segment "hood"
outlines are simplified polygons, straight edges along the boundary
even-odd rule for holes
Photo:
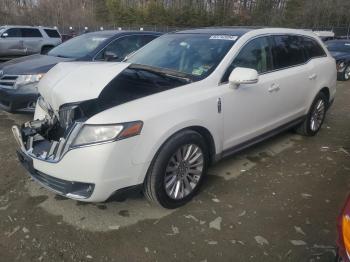
[[[46,74],[39,83],[38,89],[40,94],[41,94],[47,103],[49,103],[53,110],[58,110],[61,105],[69,103],[79,102],[92,99],[97,98],[106,85],[116,77],[120,73],[130,65],[129,63],[117,63],[95,62],[70,62],[68,63],[59,63]]]
[[[19,58],[11,60],[0,65],[0,69],[6,74],[14,75],[35,74],[39,74],[48,72],[55,65],[60,62],[72,61],[74,59],[68,58],[64,58],[46,55],[35,54],[37,55],[32,55]]]
[[[344,59],[350,59],[350,53],[342,52],[330,52],[333,57],[337,60]]]

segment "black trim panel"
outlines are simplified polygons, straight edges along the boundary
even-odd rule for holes
[[[307,116],[302,116],[288,123],[274,129],[264,134],[260,135],[255,138],[251,139],[247,141],[237,145],[231,148],[224,150],[221,154],[217,155],[216,159],[217,161],[221,159],[232,155],[252,146],[276,135],[293,127],[303,122],[306,117]]]

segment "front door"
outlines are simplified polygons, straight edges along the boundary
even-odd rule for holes
[[[38,29],[32,28],[21,28],[23,39],[23,45],[27,56],[28,55],[38,53],[42,52],[41,51],[42,44],[43,40],[43,37],[41,33]]]
[[[270,39],[267,37],[260,37],[252,40],[245,45],[234,59],[223,78],[223,85],[218,88],[223,88],[222,105],[224,117],[224,132],[223,151],[228,150],[262,134],[270,130],[277,125],[276,121],[278,112],[278,108],[275,106],[275,102],[279,100],[279,87],[280,83],[275,81],[272,70],[272,60]],[[259,81],[255,84],[241,84],[236,90],[229,86],[228,78],[233,69],[239,67],[249,68],[257,70],[259,74]]]

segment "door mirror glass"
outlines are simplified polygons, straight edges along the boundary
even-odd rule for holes
[[[111,51],[105,51],[104,54],[104,60],[107,61],[116,61],[118,59],[118,55],[115,53]]]
[[[4,33],[0,36],[3,38],[7,38],[8,37],[8,33]]]
[[[231,73],[229,77],[229,82],[230,86],[234,88],[238,88],[241,84],[254,84],[258,82],[259,77],[258,72],[254,69],[247,68],[237,67]]]

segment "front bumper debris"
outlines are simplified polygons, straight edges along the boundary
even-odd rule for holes
[[[33,159],[37,159],[48,162],[55,162],[59,161],[65,152],[65,148],[69,148],[70,143],[69,134],[67,138],[62,138],[58,141],[48,141],[39,134],[35,132],[35,125],[39,122],[33,121],[26,123],[21,129],[17,126],[12,126],[12,131],[15,139],[18,145],[17,154],[19,160],[23,166],[28,172],[32,178],[46,188],[58,194],[71,198],[79,200],[89,198],[94,191],[95,185],[91,183],[87,183],[63,180],[43,173],[35,169],[33,163]]]

